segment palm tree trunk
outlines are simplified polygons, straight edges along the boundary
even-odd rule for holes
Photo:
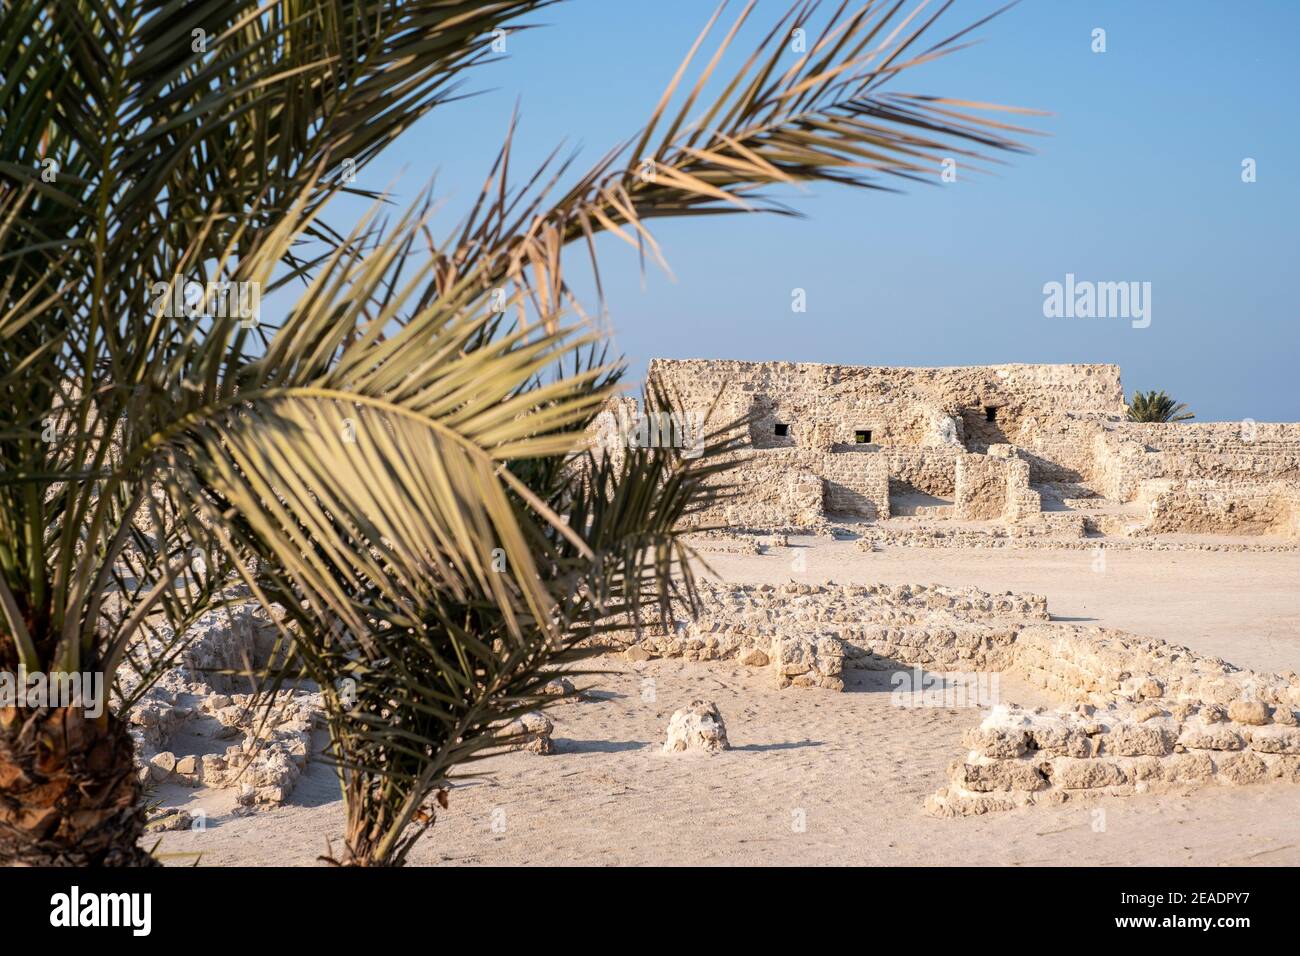
[[[38,709],[0,708],[0,865],[67,866],[141,866],[157,862],[138,845],[144,830],[144,810],[140,785],[133,763],[133,744],[124,722],[106,713],[90,719],[80,707]]]

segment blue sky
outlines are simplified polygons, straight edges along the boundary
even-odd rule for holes
[[[818,184],[793,201],[807,217],[735,216],[655,224],[676,281],[651,267],[643,279],[634,252],[615,240],[602,243],[602,268],[615,341],[638,379],[650,357],[697,357],[893,365],[947,365],[1013,362],[1115,362],[1122,366],[1126,390],[1164,388],[1207,420],[1300,420],[1297,264],[1300,60],[1292,48],[1300,29],[1300,3],[1283,0],[1027,0],[979,30],[980,44],[900,77],[894,89],[1046,109],[1034,155],[1016,157],[996,175],[886,194]],[[546,27],[509,36],[507,58],[471,74],[467,85],[483,94],[438,109],[363,171],[363,184],[409,200],[436,173],[445,235],[478,191],[517,100],[522,111],[514,163],[521,175],[563,140],[580,149],[580,168],[638,129],[714,6],[706,0],[572,0],[530,18]],[[1043,316],[1043,285],[1071,274],[1090,280],[1151,282],[1151,325],[1137,330],[1121,319],[1050,319]],[[936,39],[993,10],[998,4],[959,0],[932,34]],[[760,0],[749,37],[784,12],[786,0]],[[1240,163],[1248,156],[1257,162],[1257,182],[1242,183]],[[791,313],[791,289],[806,289],[807,312]],[[1091,52],[1093,29],[1106,29],[1106,53]]]

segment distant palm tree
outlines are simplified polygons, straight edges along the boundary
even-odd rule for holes
[[[0,543],[0,671],[118,673],[145,635],[165,652],[129,666],[153,677],[169,664],[195,618],[223,602],[252,599],[273,610],[294,671],[320,684],[347,814],[343,864],[398,864],[432,821],[449,771],[486,751],[501,720],[535,706],[549,667],[577,657],[576,641],[693,595],[680,519],[703,501],[728,436],[716,432],[698,460],[646,448],[575,464],[582,437],[623,370],[604,361],[604,337],[563,315],[580,309],[563,272],[563,247],[579,241],[595,259],[595,233],[607,231],[658,259],[648,219],[759,210],[790,212],[762,188],[822,180],[879,190],[888,176],[935,181],[954,157],[976,170],[982,149],[1020,150],[1009,127],[966,103],[885,90],[899,72],[961,48],[966,31],[924,48],[918,42],[937,17],[895,4],[836,11],[817,33],[809,3],[790,9],[707,107],[699,96],[753,6],[747,6],[677,111],[667,112],[691,56],[630,148],[612,151],[555,200],[550,189],[569,167],[549,163],[513,187],[508,137],[474,210],[445,242],[433,240],[427,196],[388,227],[374,210],[349,230],[326,222],[326,203],[340,191],[369,196],[354,175],[421,116],[456,97],[462,73],[490,60],[518,19],[549,0],[190,0],[0,0]],[[0,706],[0,863],[125,864],[149,862],[139,843],[143,822],[125,710],[147,681],[99,719],[71,706]],[[283,291],[283,314],[260,320],[230,306],[221,289]],[[187,278],[199,282],[202,302],[183,298]]]
[[[1153,390],[1145,393],[1136,390],[1132,400],[1128,407],[1128,420],[1136,422],[1155,423],[1179,422],[1195,418],[1194,412],[1186,411],[1186,403],[1176,403],[1162,390],[1158,392]]]

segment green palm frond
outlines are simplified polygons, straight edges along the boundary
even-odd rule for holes
[[[1177,403],[1162,390],[1158,392],[1153,390],[1148,392],[1135,391],[1133,398],[1128,407],[1127,416],[1130,421],[1153,423],[1165,423],[1195,419],[1194,413],[1188,411],[1186,403]]]
[[[1,567],[9,578],[6,619],[46,636],[23,641],[26,657],[90,666],[101,643],[114,660],[124,635],[104,626],[96,585],[106,580],[129,539],[138,563],[132,580],[150,580],[150,587],[115,598],[133,628],[184,589],[187,567],[127,506],[134,483],[180,449],[169,444],[210,409],[230,405],[248,366],[265,352],[275,327],[217,324],[152,309],[159,281],[171,291],[183,277],[205,282],[259,282],[268,292],[317,265],[300,263],[295,248],[301,237],[336,238],[318,213],[332,194],[350,187],[338,175],[345,161],[355,171],[422,114],[453,97],[461,74],[490,60],[493,32],[544,2],[500,2],[469,10],[442,2],[273,3],[233,2],[168,3],[143,0],[108,4],[17,2],[0,4],[3,73],[0,77],[0,260],[5,266],[0,314],[5,400],[16,411],[0,452]],[[55,418],[58,442],[39,439]]]

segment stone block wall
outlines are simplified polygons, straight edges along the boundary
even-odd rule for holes
[[[720,482],[740,484],[739,494],[696,520],[753,529],[825,527],[828,514],[872,520],[890,517],[889,498],[921,493],[955,504],[941,515],[922,502],[911,501],[900,513],[978,521],[1005,520],[1012,531],[1037,528],[1053,535],[1075,536],[1119,522],[1110,516],[1088,522],[1045,511],[1035,485],[1074,485],[1111,502],[1152,504],[1150,533],[1294,535],[1298,517],[1292,498],[1272,490],[1281,483],[1300,488],[1300,424],[1234,423],[1137,424],[1123,421],[1125,405],[1116,365],[1017,365],[941,368],[882,368],[800,363],[654,359],[647,372],[689,417],[714,406],[714,425],[748,417],[748,457]],[[592,433],[609,438],[613,412],[599,417]]]
[[[965,740],[969,753],[949,767],[950,783],[927,801],[929,811],[944,815],[980,813],[1043,802],[1058,802],[1087,793],[1121,794],[1195,783],[1247,784],[1276,779],[1300,782],[1300,675],[1258,674],[1162,641],[1108,629],[1057,624],[1030,624],[1018,632],[1009,670],[1070,703],[1054,711],[999,705]]]
[[[1171,532],[1264,535],[1295,537],[1300,529],[1300,499],[1296,487],[1279,482],[1271,485],[1243,486],[1237,482],[1183,482],[1153,495],[1150,505],[1150,515],[1145,531],[1154,534]]]
[[[1037,519],[1041,515],[1042,507],[1041,494],[1030,486],[1031,466],[1030,462],[1019,458],[1008,460],[1006,467],[1006,498],[1003,516],[1009,524],[1020,524]]]
[[[643,634],[627,651],[632,660],[677,656],[691,661],[734,660],[750,666],[771,666],[776,685],[843,690],[844,670],[890,671],[906,666],[965,672],[1003,670],[1010,666],[1017,633],[1026,623],[1047,619],[1045,599],[1037,595],[987,592],[930,585],[723,585],[702,580],[700,590],[703,614],[697,621],[683,615],[677,630],[665,635]]]
[[[927,810],[938,815],[968,815],[1041,803],[1053,804],[1088,795],[1120,795],[1209,783],[1238,785],[1277,781],[1300,782],[1300,727],[1272,722],[1278,712],[1244,700],[1228,710],[1193,703],[1160,701],[1133,707],[1114,706],[1103,710],[1086,706],[1073,711],[1048,712],[1000,705],[965,738],[969,753],[949,766],[950,783],[927,800]]]
[[[733,486],[726,497],[689,517],[687,526],[694,527],[720,525],[741,528],[811,528],[823,523],[825,482],[806,465],[806,456],[795,450],[783,451],[741,452],[742,464],[723,475],[719,483]]]
[[[1148,452],[1145,444],[1110,427],[1099,429],[1093,436],[1093,464],[1086,478],[1102,496],[1115,501],[1126,502],[1134,500],[1143,481],[1159,477],[1161,470],[1161,460]]]
[[[686,409],[704,409],[716,403],[721,421],[750,417],[748,440],[754,455],[743,463],[745,493],[713,515],[746,527],[809,525],[807,481],[781,478],[780,468],[798,469],[822,479],[823,512],[865,518],[888,518],[890,495],[920,492],[947,500],[957,497],[957,466],[968,451],[1006,445],[1008,434],[1045,434],[1037,422],[1049,409],[1056,415],[1114,416],[1123,404],[1117,367],[1077,365],[1018,365],[924,369],[840,366],[805,363],[653,360],[647,374]],[[998,518],[1006,506],[1006,490],[999,464],[969,464],[965,514]],[[1071,465],[1060,469],[1045,460],[1035,466],[1042,475],[1074,475]],[[1030,505],[1026,494],[1019,507]]]
[[[1007,459],[989,455],[967,454],[958,459],[956,466],[955,491],[955,513],[958,518],[964,520],[989,520],[1002,517],[1006,509],[1008,493],[1007,475],[1009,463]]]
[[[887,459],[877,451],[849,449],[839,452],[828,453],[811,467],[825,479],[824,509],[827,513],[853,515],[857,517],[872,518],[889,517],[889,472]]]
[[[1155,478],[1178,480],[1217,480],[1227,485],[1249,486],[1279,482],[1300,482],[1300,425],[1267,423],[1174,423],[1166,424],[1122,422],[1106,426],[1094,437],[1095,483],[1105,496],[1120,501],[1133,501],[1143,481]]]
[[[1111,629],[1051,623],[1027,625],[1019,634],[1015,671],[1026,680],[1070,702],[1103,705],[1119,700],[1135,703],[1150,699],[1189,700],[1224,706],[1244,696],[1256,697],[1272,706],[1300,707],[1300,679],[1257,674],[1180,646]]]
[[[828,365],[808,363],[652,359],[646,375],[662,384],[687,407],[707,408],[720,396],[720,409],[757,416],[752,428],[756,447],[784,445],[818,447],[821,442],[853,444],[856,431],[870,430],[876,444],[911,447],[965,440],[987,444],[1008,440],[1004,436],[1051,411],[1118,415],[1123,409],[1123,395],[1117,365],[1014,365],[938,368],[901,368]],[[775,436],[775,424],[789,424],[789,435]],[[993,423],[986,420],[989,408],[996,409]]]
[[[1058,414],[1054,409],[1043,409],[1041,417],[1026,420],[1018,431],[1008,437],[1031,466],[1031,482],[1038,484],[1048,482],[1079,482],[1092,480],[1095,470],[1094,438],[1104,423],[1112,417],[1099,414]]]
[[[959,446],[949,445],[929,448],[902,448],[892,447],[881,451],[886,461],[892,494],[920,492],[951,501],[955,494],[956,461],[965,455],[964,449]]]
[[[1206,783],[1245,784],[1276,780],[1300,782],[1300,675],[1256,673],[1166,642],[1109,629],[1050,621],[1042,596],[919,585],[727,585],[701,581],[702,618],[683,617],[668,635],[641,635],[625,652],[633,662],[663,656],[697,661],[728,660],[769,670],[775,686],[842,691],[852,670],[894,671],[896,679],[919,667],[933,678],[965,678],[974,672],[1013,675],[1062,702],[1055,708],[1028,708],[998,700],[1000,682],[988,682],[994,700],[974,703],[991,709],[963,740],[967,752],[950,765],[948,783],[925,802],[931,813],[947,815],[975,814],[1045,802],[1057,803],[1089,794],[1116,795]],[[896,706],[919,706],[904,696]],[[932,706],[955,706],[939,699]]]

